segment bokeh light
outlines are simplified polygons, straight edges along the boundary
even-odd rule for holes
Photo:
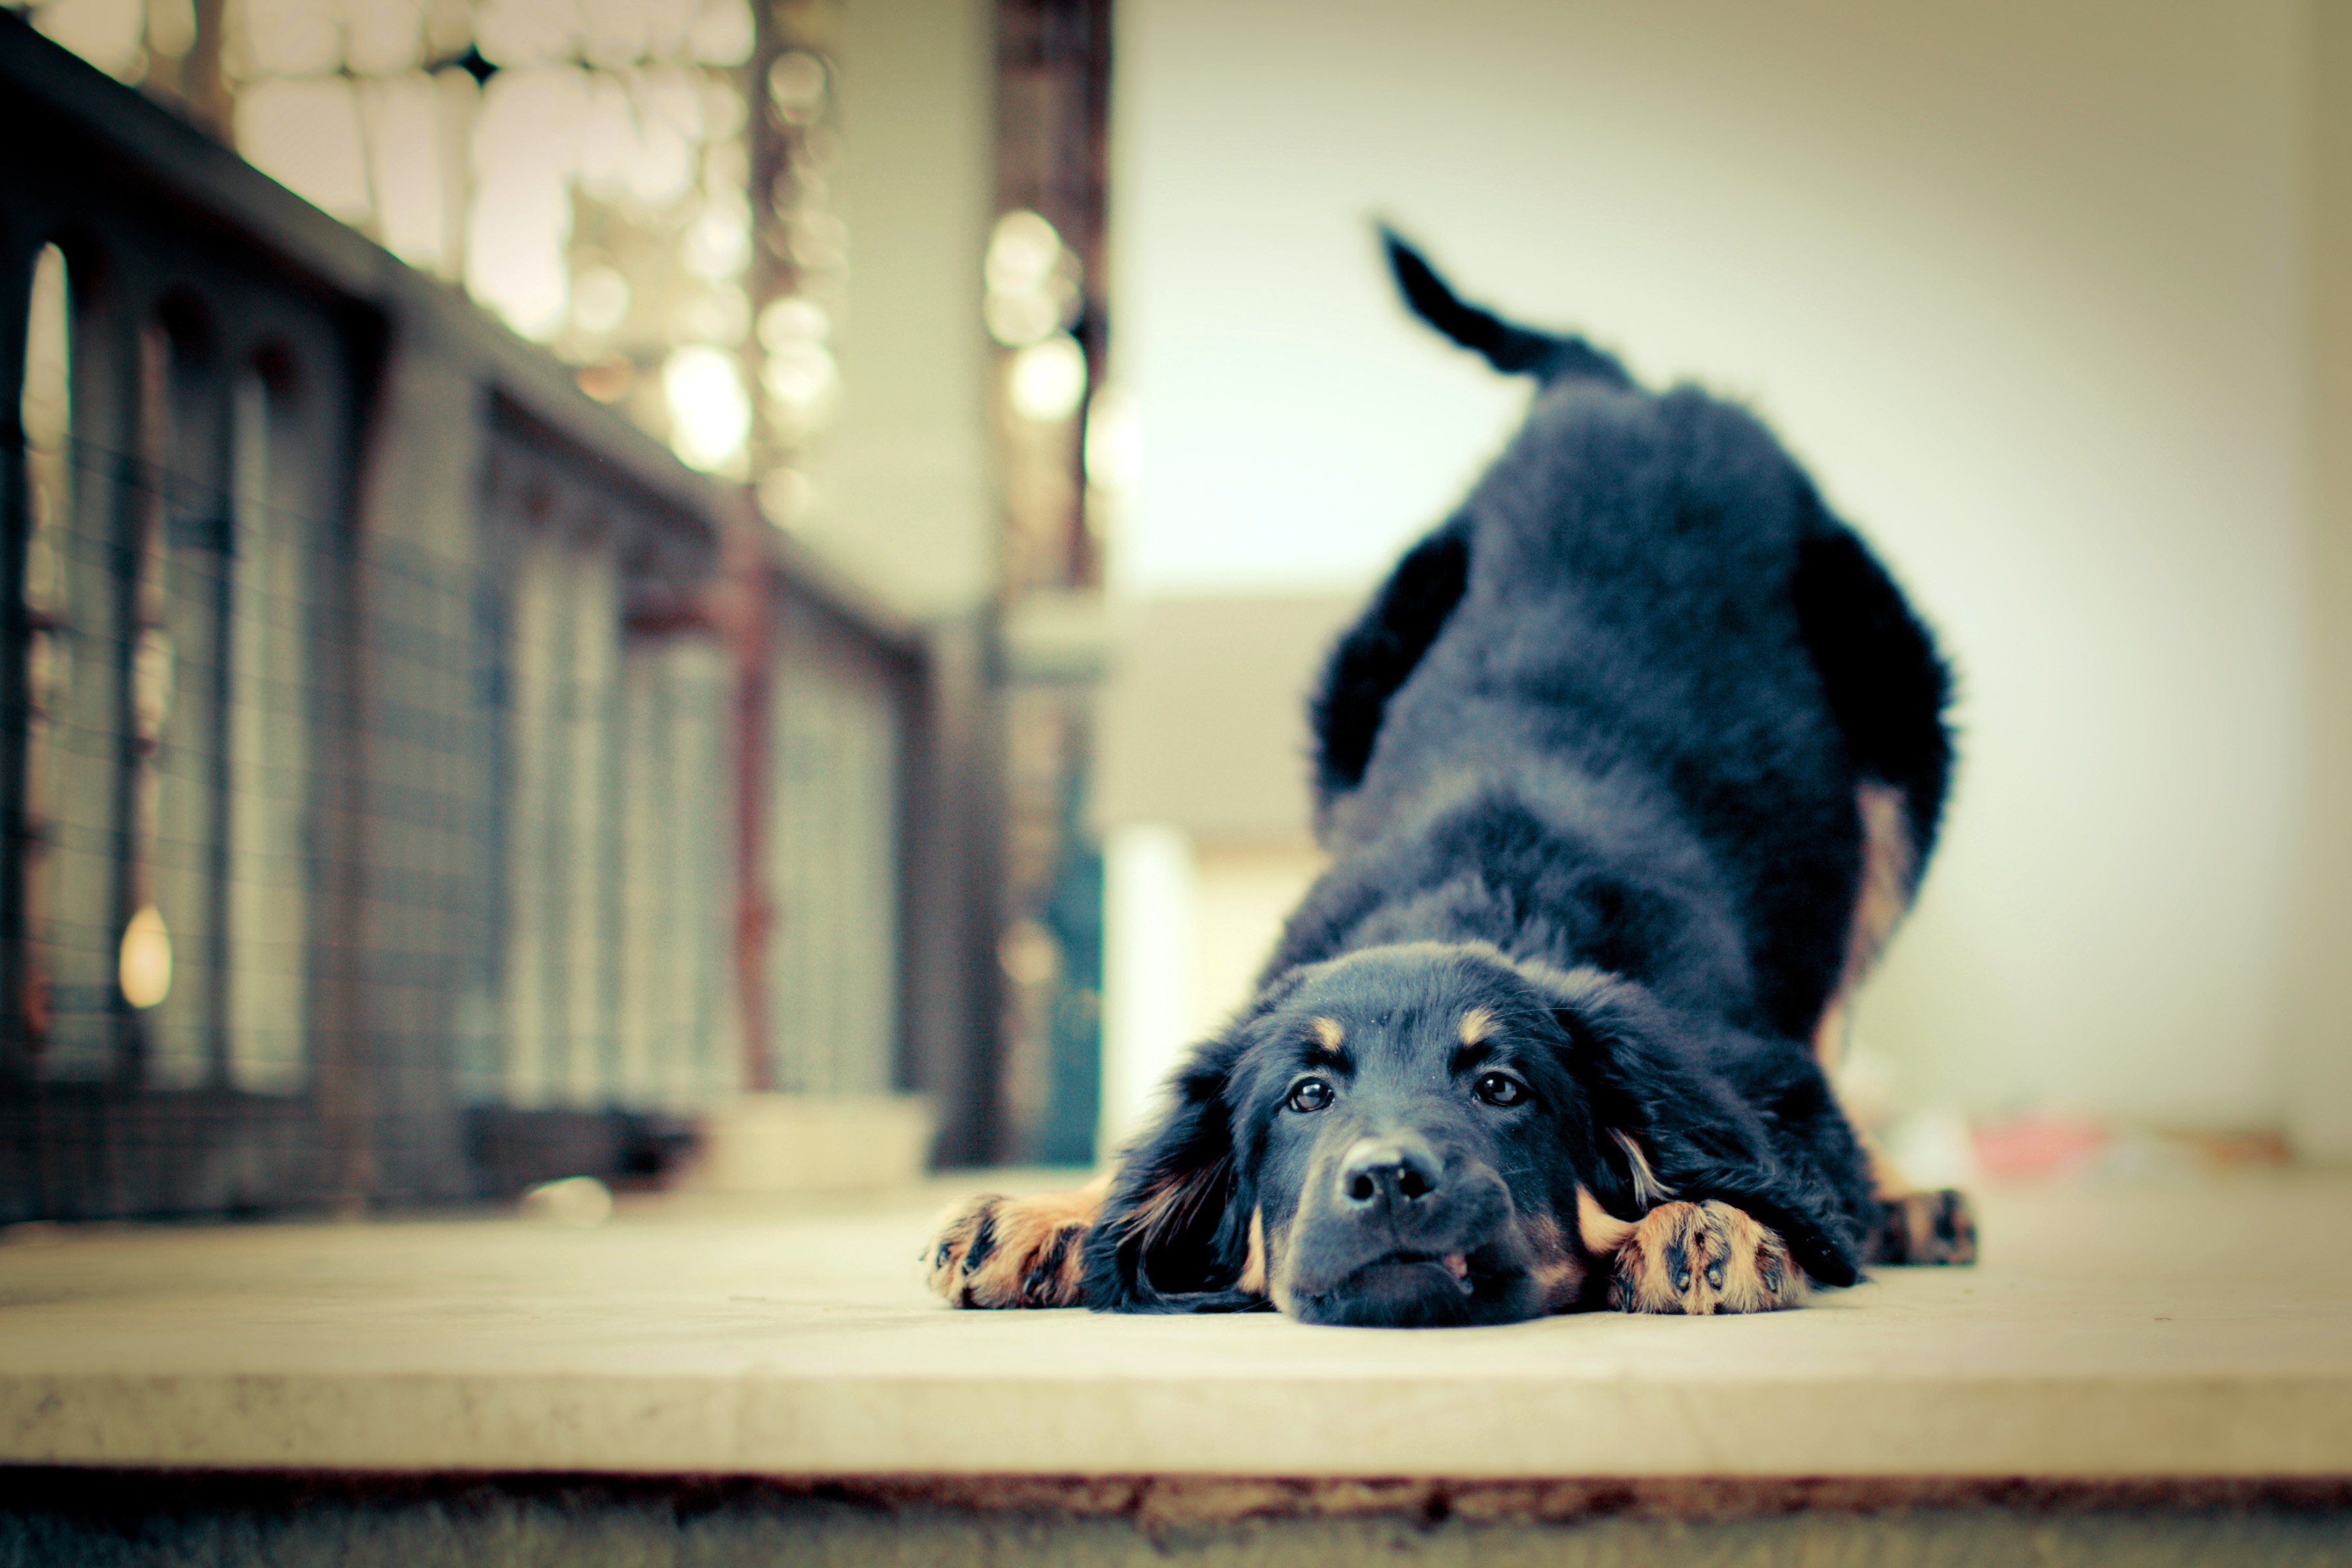
[[[1081,298],[1079,265],[1049,222],[1035,212],[1016,209],[997,220],[985,257],[983,318],[992,338],[1008,348],[1024,348],[1039,343],[1075,322]]]
[[[1140,475],[1142,464],[1142,422],[1132,398],[1114,384],[1098,390],[1088,402],[1084,453],[1084,474],[1089,488],[1117,498],[1131,493]]]
[[[750,0],[0,0],[62,46],[227,137],[254,166],[413,266],[458,284],[512,329],[572,365],[584,391],[621,407],[660,439],[671,439],[670,361],[688,348],[741,349],[758,304],[776,292],[836,292],[847,267],[845,228],[824,207],[839,136],[830,123],[834,65],[809,41],[824,30],[792,5],[772,15],[779,51],[748,72],[761,35]],[[775,380],[793,394],[764,404],[789,411],[793,442],[822,414],[831,358],[795,348]],[[679,359],[702,426],[676,444],[709,458],[716,379],[700,359]],[[766,153],[755,199],[753,152],[782,133],[784,146]]]
[[[672,353],[663,370],[663,389],[670,415],[672,448],[688,466],[739,477],[752,414],[735,359],[714,348],[695,345]]]
[[[794,50],[781,55],[770,67],[767,78],[770,100],[778,118],[793,125],[811,123],[822,110],[828,79],[823,62],[808,52]]]
[[[152,904],[142,907],[127,925],[119,948],[118,978],[123,998],[134,1009],[145,1009],[159,1006],[169,998],[173,977],[173,960],[171,936],[160,911]]]
[[[1022,417],[1041,423],[1066,420],[1074,415],[1084,397],[1087,374],[1084,351],[1074,338],[1064,332],[1020,350],[1012,359],[1009,374],[1009,390],[1013,407]]]

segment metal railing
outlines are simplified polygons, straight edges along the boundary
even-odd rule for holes
[[[0,1219],[241,1212],[465,1199],[552,1175],[650,1168],[698,1111],[742,1089],[943,1095],[949,1153],[985,1143],[987,915],[967,875],[935,864],[969,825],[971,661],[882,613],[793,550],[731,493],[687,470],[446,287],[411,273],[158,109],[0,16],[0,335],[9,438],[0,442]]]

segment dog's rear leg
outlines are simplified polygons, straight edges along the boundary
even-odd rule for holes
[[[1082,1188],[1016,1198],[986,1194],[959,1202],[943,1215],[925,1252],[929,1287],[952,1305],[971,1308],[1062,1307],[1082,1305],[1081,1274],[1083,1241],[1108,1195],[1113,1174],[1108,1170]]]
[[[1956,1189],[1886,1192],[1878,1194],[1879,1223],[1867,1249],[1866,1261],[1880,1264],[1972,1265],[1977,1257],[1977,1227],[1972,1207],[1966,1194]]]
[[[1857,1132],[1857,1138],[1868,1160],[1877,1216],[1865,1252],[1866,1263],[1964,1265],[1976,1261],[1977,1230],[1972,1207],[1965,1192],[1950,1188],[1922,1190],[1910,1181],[1871,1134]]]
[[[1857,805],[1864,828],[1864,867],[1851,923],[1845,965],[1837,988],[1816,1029],[1812,1046],[1817,1061],[1832,1081],[1844,1055],[1851,999],[1911,902],[1917,876],[1917,858],[1912,837],[1912,814],[1902,793],[1890,786],[1866,779],[1858,789]],[[1967,1264],[1976,1260],[1976,1226],[1968,1197],[1957,1189],[1918,1191],[1867,1131],[1856,1131],[1868,1162],[1878,1213],[1867,1260],[1885,1264]]]
[[[1866,779],[1856,789],[1856,810],[1863,829],[1862,868],[1850,916],[1844,959],[1837,984],[1816,1025],[1812,1043],[1815,1058],[1825,1073],[1833,1074],[1843,1059],[1852,999],[1913,900],[1919,869],[1905,795],[1891,785]]]

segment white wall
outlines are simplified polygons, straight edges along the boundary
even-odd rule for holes
[[[1278,939],[1289,911],[1302,899],[1327,863],[1321,852],[1304,844],[1204,844],[1176,822],[1140,821],[1123,824],[1105,835],[1107,965],[1104,1063],[1097,1147],[1107,1156],[1155,1124],[1168,1082],[1192,1046],[1214,1035],[1253,993],[1253,984]]]
[[[1948,834],[1922,907],[1864,1009],[1863,1031],[1904,1068],[1910,1093],[1984,1110],[2051,1102],[2197,1125],[2276,1123],[2283,1099],[2274,1035],[2306,674],[2303,507],[2306,89],[2301,5],[2288,1],[1880,5],[1864,1],[1408,5],[1400,0],[1122,0],[1115,182],[1118,371],[1142,413],[1142,484],[1114,567],[1129,593],[1286,591],[1364,583],[1446,507],[1507,433],[1523,393],[1409,322],[1389,296],[1366,223],[1384,212],[1423,240],[1464,290],[1537,322],[1585,328],[1651,379],[1691,376],[1754,402],[1909,583],[1961,667],[1964,765]]]
[[[1191,1042],[1202,1037],[1189,1030],[1188,985],[1193,964],[1196,857],[1192,838],[1180,827],[1164,821],[1122,824],[1105,834],[1105,1002],[1097,1148],[1106,1157],[1140,1133],[1162,1101],[1163,1088]]]
[[[2300,894],[2294,920],[2285,1069],[2287,1128],[2295,1148],[2308,1157],[2352,1164],[2352,8],[2336,0],[2315,5],[2310,76],[2315,108],[2313,249],[2314,320],[2309,431],[2315,483],[2309,605],[2315,635],[2307,723],[2311,758],[2305,814],[2295,855]]]
[[[992,214],[994,39],[986,0],[859,0],[842,8],[836,47],[843,149],[832,200],[850,235],[846,309],[832,338],[842,377],[835,417],[817,437],[812,512],[797,526],[801,535],[903,613],[926,618],[968,613],[994,590],[995,529],[985,406],[988,364],[981,312],[982,247]]]

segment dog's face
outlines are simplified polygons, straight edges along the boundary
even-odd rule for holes
[[[1565,971],[1475,942],[1381,945],[1291,970],[1270,984],[1244,1019],[1195,1052],[1156,1131],[1129,1153],[1085,1245],[1085,1297],[1097,1309],[1144,1312],[1247,1310],[1268,1301],[1306,1322],[1380,1326],[1500,1323],[1601,1302],[1631,1231],[1669,1199],[1700,1189],[1769,1230],[1811,1280],[1841,1285],[1856,1278],[1856,1239],[1814,1156],[1853,1163],[1851,1142],[1773,1153],[1768,1115],[1821,1122],[1830,1089],[1804,1058],[1664,1006],[1641,986],[1589,967]]]
[[[1574,1043],[1548,997],[1500,958],[1468,947],[1417,944],[1372,949],[1299,972],[1245,1028],[1248,1040],[1225,1088],[1238,1162],[1255,1203],[1253,1231],[1269,1295],[1286,1312],[1311,1322],[1403,1326],[1507,1322],[1559,1311],[1580,1298],[1590,1268],[1579,1232],[1580,1187],[1602,1155],[1592,1111],[1570,1063]]]

